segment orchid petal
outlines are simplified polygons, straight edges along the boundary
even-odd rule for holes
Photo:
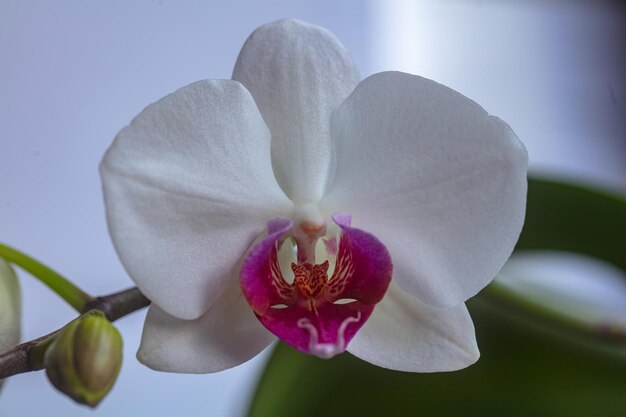
[[[436,309],[421,302],[403,291],[393,283],[384,298],[378,305],[369,319],[353,339],[347,350],[356,356],[375,365],[395,370],[417,372],[437,372],[458,370],[466,367],[477,361],[479,356],[472,320],[464,304],[445,309]]]
[[[358,70],[345,49],[332,33],[323,28],[295,20],[286,19],[262,26],[254,31],[243,46],[233,72],[233,79],[242,82],[251,93],[272,133],[272,161],[278,182],[290,198],[295,201],[309,200],[318,201],[324,193],[331,162],[330,122],[333,110],[349,95],[360,79]]]
[[[240,290],[237,278],[232,278],[226,291],[203,316],[194,320],[182,320],[171,316],[154,304],[150,306],[144,326],[141,344],[137,355],[140,362],[155,370],[186,373],[205,373],[216,372],[236,366],[252,358],[271,343],[276,338],[261,325],[246,302]]]
[[[226,283],[236,272],[235,265],[259,233],[267,219],[290,212],[292,205],[275,180],[270,162],[270,135],[250,94],[240,83],[232,81],[200,81],[185,87],[149,106],[121,131],[103,159],[101,170],[109,228],[117,252],[128,273],[145,295],[169,315],[184,319],[195,319],[204,314],[224,290]]]
[[[358,225],[377,236],[388,248],[394,262],[394,281],[407,292],[434,306],[455,306],[468,299],[490,282],[510,255],[521,231],[525,212],[527,155],[523,146],[505,123],[485,112],[480,106],[453,90],[421,77],[395,72],[375,74],[360,83],[353,93],[336,111],[333,121],[333,140],[336,145],[336,172],[322,206],[328,212],[342,210],[350,212]]]

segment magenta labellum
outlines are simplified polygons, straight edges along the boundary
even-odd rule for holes
[[[267,226],[267,236],[251,248],[244,260],[240,276],[241,287],[248,302],[263,325],[286,343],[303,352],[323,358],[329,358],[345,351],[350,341],[371,315],[376,304],[381,301],[391,281],[392,265],[390,256],[385,246],[371,234],[350,226],[351,215],[341,213],[333,215],[333,220],[339,227],[339,237],[322,238],[327,229],[323,218],[312,222],[310,214],[304,219],[272,219]],[[282,272],[278,254],[283,245],[291,245],[291,238],[295,239],[297,250],[297,262],[292,262],[290,266],[294,276],[293,282],[288,282]],[[317,264],[315,249],[319,238],[324,244],[328,258]],[[330,274],[331,262],[334,266]]]

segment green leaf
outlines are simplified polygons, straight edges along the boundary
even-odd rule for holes
[[[85,304],[93,298],[83,291],[77,286],[54,270],[26,254],[10,246],[0,243],[0,257],[22,268],[47,286],[64,300],[78,312],[82,312]]]
[[[613,337],[602,345],[583,338],[584,333],[574,333],[561,322],[534,310],[533,314],[528,314],[518,299],[502,296],[500,287],[496,290],[486,291],[467,303],[475,323],[481,358],[478,363],[464,370],[450,373],[422,374],[396,372],[376,367],[347,354],[328,361],[304,355],[283,344],[278,345],[261,379],[250,408],[250,416],[257,417],[289,415],[308,416],[524,416],[623,416],[626,409],[626,340]],[[570,251],[592,256],[609,262],[626,271],[626,198],[579,186],[537,179],[529,179],[527,219],[517,249]]]
[[[265,371],[252,405],[250,417],[295,416],[303,417],[336,416],[522,416],[544,417],[567,416],[622,416],[626,406],[626,361],[617,361],[611,357],[591,353],[587,348],[503,316],[491,306],[481,305],[475,299],[470,307],[476,325],[478,340],[482,356],[478,363],[464,370],[450,373],[420,374],[396,372],[376,367],[347,354],[328,361],[304,355],[283,344],[277,347]]]
[[[529,182],[527,210],[525,225],[516,249],[521,250],[555,250],[575,252],[604,260],[626,271],[626,197],[578,185],[531,178]]]

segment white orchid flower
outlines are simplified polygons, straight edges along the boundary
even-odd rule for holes
[[[21,330],[21,293],[18,278],[10,264],[0,257],[0,354],[14,347],[20,342]],[[3,384],[3,380],[0,380],[0,389]]]
[[[459,93],[425,78],[398,72],[378,73],[361,81],[356,67],[340,42],[325,29],[295,20],[283,20],[257,28],[242,48],[231,80],[197,81],[150,105],[120,132],[100,164],[110,232],[119,257],[130,276],[151,301],[138,356],[143,363],[157,370],[196,373],[214,372],[235,366],[253,357],[277,337],[304,352],[327,358],[345,350],[371,363],[391,369],[427,372],[461,369],[478,360],[473,323],[463,303],[490,282],[509,257],[520,232],[525,212],[527,153],[508,126]]]

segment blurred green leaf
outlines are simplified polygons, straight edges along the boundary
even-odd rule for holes
[[[266,369],[253,402],[250,415],[254,417],[287,416],[311,417],[354,416],[515,416],[554,417],[623,416],[626,409],[626,361],[617,361],[612,357],[592,353],[585,347],[502,315],[499,310],[474,299],[470,304],[482,357],[477,364],[459,372],[430,374],[417,374],[397,372],[375,367],[346,353],[328,361],[304,355],[283,344],[277,347]]]
[[[420,374],[396,372],[376,367],[347,354],[328,361],[304,355],[283,344],[278,345],[260,381],[250,409],[251,417],[300,416],[458,416],[531,416],[535,417],[574,416],[626,416],[626,340],[613,340],[613,346],[598,346],[583,340],[581,334],[566,334],[567,329],[560,329],[560,323],[541,319],[540,315],[525,314],[523,308],[498,295],[498,291],[487,291],[467,303],[474,320],[482,357],[478,363],[464,370],[450,373]],[[517,249],[570,251],[596,257],[609,262],[626,271],[626,198],[579,186],[530,178],[526,224]]]
[[[516,249],[547,250],[569,251],[594,257],[609,262],[626,271],[626,197],[584,186],[539,179],[529,178],[527,211],[525,225]]]

